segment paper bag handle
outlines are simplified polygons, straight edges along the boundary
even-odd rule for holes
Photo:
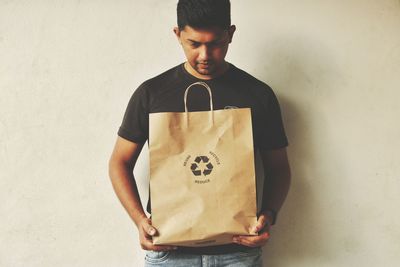
[[[210,126],[212,127],[214,124],[214,113],[212,97],[212,93],[211,89],[206,82],[196,82],[190,85],[189,85],[185,91],[184,97],[184,101],[186,122],[186,128],[189,124],[189,117],[187,105],[187,95],[190,88],[195,85],[201,85],[205,87],[208,91],[210,100],[210,111],[211,109],[210,116]]]
[[[210,110],[213,111],[213,106],[212,95],[211,88],[204,82],[196,82],[190,85],[189,85],[185,91],[184,98],[185,111],[186,113],[188,112],[187,103],[187,95],[190,88],[195,85],[201,85],[205,87],[208,91],[210,100]]]

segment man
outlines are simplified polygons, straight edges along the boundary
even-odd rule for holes
[[[275,222],[277,214],[286,197],[290,182],[290,172],[286,152],[287,140],[282,123],[279,105],[272,89],[262,82],[224,60],[236,28],[230,22],[230,0],[180,0],[177,7],[178,27],[174,27],[174,32],[185,54],[187,61],[141,84],[130,99],[109,164],[109,172],[114,189],[120,201],[138,228],[140,245],[146,251],[146,266],[261,266],[261,248],[269,239],[269,229]],[[133,174],[133,170],[138,156],[148,137],[148,114],[158,112],[184,112],[183,95],[186,88],[195,81],[204,81],[213,89],[214,109],[251,107],[254,147],[261,156],[266,176],[261,207],[256,228],[257,236],[237,236],[233,238],[232,244],[199,248],[195,248],[152,245],[152,236],[157,235],[157,229],[151,226],[151,219],[144,213]],[[207,90],[192,90],[190,94],[189,111],[209,110]],[[147,211],[151,212],[149,200]]]

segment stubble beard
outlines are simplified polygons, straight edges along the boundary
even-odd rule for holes
[[[202,75],[211,75],[215,73],[215,65],[211,62],[207,62],[208,65],[207,68],[200,66],[206,62],[196,62],[196,64],[194,68],[196,71],[198,73]]]

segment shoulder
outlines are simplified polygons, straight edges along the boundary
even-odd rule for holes
[[[173,67],[153,77],[146,80],[140,84],[140,85],[137,90],[143,91],[143,93],[156,90],[159,88],[168,84],[179,78],[180,74],[180,72],[181,64],[178,65]]]
[[[258,97],[260,97],[265,100],[266,99],[275,98],[275,94],[272,88],[266,83],[257,78],[245,71],[233,65],[232,64],[233,67],[232,72],[233,70],[233,75],[232,75],[235,83],[240,85],[243,88]]]
[[[179,77],[179,71],[180,65],[177,65],[157,75],[146,80],[139,85],[133,92],[131,96],[131,101],[137,100],[139,102],[144,103],[149,103],[150,99],[153,99],[155,95],[167,85],[176,80],[176,77]],[[142,105],[148,105],[144,104]]]

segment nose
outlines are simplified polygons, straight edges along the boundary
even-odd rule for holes
[[[205,61],[209,59],[210,55],[210,50],[211,52],[210,48],[205,45],[203,45],[200,47],[199,56],[199,60],[201,61]]]

